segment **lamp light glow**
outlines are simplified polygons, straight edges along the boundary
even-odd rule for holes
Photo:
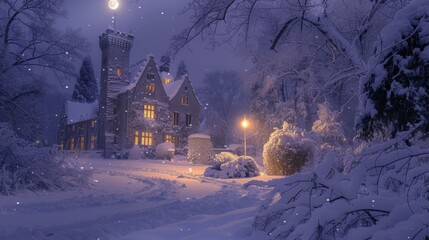
[[[243,128],[247,128],[248,126],[248,121],[244,118],[242,122],[241,123],[241,124]]]
[[[241,125],[243,129],[244,137],[244,155],[246,158],[247,154],[247,148],[246,144],[247,146],[246,135],[246,129],[249,125],[249,122],[247,121],[245,115],[241,123]]]

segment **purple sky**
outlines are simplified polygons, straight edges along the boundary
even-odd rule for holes
[[[135,36],[135,43],[131,53],[131,58],[130,65],[144,58],[149,54],[154,54],[157,59],[165,52],[169,45],[171,36],[188,24],[188,20],[186,16],[179,14],[186,5],[189,0],[119,0],[121,5],[117,12],[117,17],[116,28],[121,31],[126,32],[132,32]],[[114,15],[112,11],[107,7],[108,0],[65,0],[65,6],[69,15],[65,21],[65,25],[75,28],[80,28],[83,34],[91,44],[91,55],[94,65],[96,76],[99,77],[100,71],[100,63],[101,53],[98,46],[98,36],[109,26],[113,26],[112,19]],[[219,70],[241,70],[242,61],[233,54],[229,46],[225,46],[214,51],[206,50],[206,44],[198,40],[191,44],[190,48],[182,50],[172,64],[171,73],[176,74],[176,65],[182,58],[187,63],[191,78],[196,85],[200,82],[206,71]]]

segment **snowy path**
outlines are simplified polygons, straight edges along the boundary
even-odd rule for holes
[[[84,159],[80,161],[83,168],[92,169],[94,173],[91,180],[93,184],[92,188],[78,191],[54,193],[28,193],[5,197],[0,197],[0,239],[14,240],[49,239],[72,239],[87,240],[118,239],[131,233],[147,229],[155,229],[163,226],[180,231],[179,226],[173,227],[177,224],[199,216],[211,216],[201,218],[201,225],[205,222],[210,225],[214,220],[213,214],[219,216],[225,222],[224,216],[230,217],[233,222],[235,216],[240,218],[247,214],[248,222],[267,190],[257,189],[247,190],[242,188],[242,184],[252,179],[225,180],[206,178],[202,174],[206,166],[200,166],[192,165],[184,161],[174,162],[152,161],[124,161]],[[158,239],[178,239],[175,231],[170,231],[173,236]],[[200,227],[198,233],[192,232],[197,236],[203,234]],[[263,177],[257,177],[263,180],[269,178]],[[232,210],[238,212],[229,214]],[[156,232],[151,234],[160,235]]]

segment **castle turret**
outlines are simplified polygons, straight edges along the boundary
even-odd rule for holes
[[[134,36],[117,31],[118,30],[109,29],[99,37],[99,45],[102,52],[101,67],[100,92],[98,128],[98,148],[104,150],[104,156],[109,157],[114,151],[115,145],[117,142],[117,136],[118,126],[116,118],[117,112],[117,95],[123,88],[129,84],[129,65],[130,51],[133,45]]]

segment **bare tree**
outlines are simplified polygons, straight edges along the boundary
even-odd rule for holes
[[[236,72],[232,71],[223,71],[225,72],[215,71],[206,74],[203,80],[203,87],[198,90],[199,96],[205,106],[205,109],[203,113],[205,119],[204,121],[205,125],[203,130],[211,135],[218,135],[214,139],[214,144],[218,146],[223,146],[230,143],[233,137],[234,119],[238,113],[241,113],[242,106],[238,105],[245,97],[242,85],[242,80]]]
[[[63,79],[74,72],[73,61],[81,52],[85,44],[84,39],[79,35],[77,30],[68,29],[64,30],[57,30],[54,25],[57,18],[67,15],[62,6],[63,1],[49,0],[5,0],[0,2],[0,111],[2,112],[0,120],[11,123],[16,131],[19,127],[20,118],[26,117],[26,124],[35,115],[29,111],[35,102],[27,101],[41,92],[46,81],[52,78]]]
[[[197,37],[207,40],[215,46],[226,42],[236,44],[244,56],[252,59],[254,67],[246,78],[253,105],[265,101],[268,108],[261,112],[259,106],[253,106],[252,109],[259,109],[259,113],[264,112],[269,116],[260,116],[261,123],[266,123],[266,119],[280,118],[272,123],[286,120],[309,130],[315,118],[317,110],[317,103],[326,102],[331,104],[333,110],[341,112],[347,126],[353,126],[355,108],[358,102],[356,96],[360,77],[368,71],[367,61],[372,54],[373,46],[380,30],[408,1],[395,0],[391,1],[317,0],[289,0],[285,1],[275,0],[193,0],[184,11],[190,12],[192,24],[173,38],[172,52],[177,52]],[[348,136],[353,135],[353,129],[348,129]],[[266,138],[270,133],[266,133],[261,139]],[[267,127],[271,130],[275,125]]]

